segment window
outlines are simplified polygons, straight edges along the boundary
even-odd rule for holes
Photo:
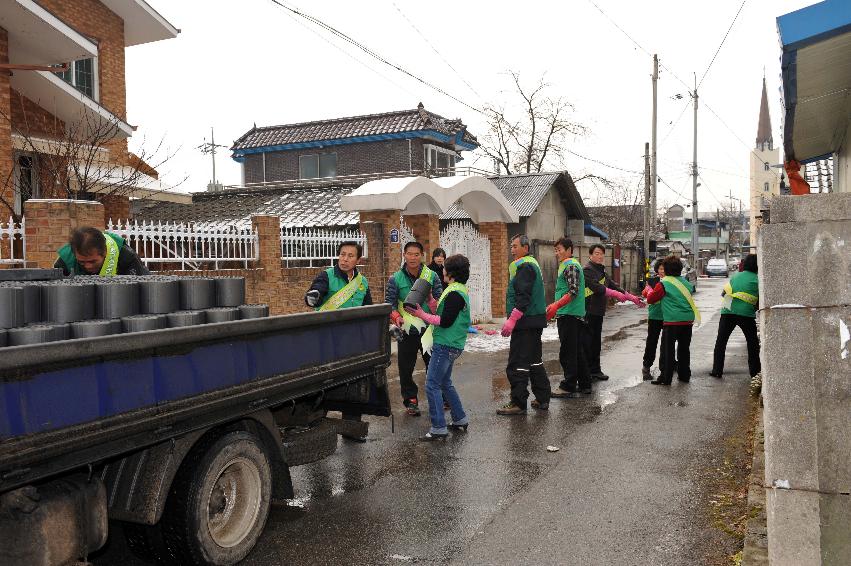
[[[95,100],[99,98],[97,79],[97,62],[96,58],[90,58],[71,62],[67,71],[57,75],[82,93]]]
[[[768,162],[765,162],[764,165],[764,169],[765,171],[769,171],[770,170],[770,166]]]
[[[441,174],[452,174],[456,161],[456,155],[455,151],[437,146],[426,144],[424,147],[424,169]]]
[[[764,185],[764,192],[768,192],[770,190],[770,186],[768,182],[765,182]]]
[[[14,208],[16,214],[21,214],[23,210],[23,203],[27,200],[38,197],[38,177],[36,173],[36,157],[32,154],[16,153],[15,158],[15,197]]]
[[[336,177],[336,171],[337,153],[329,153],[323,154],[303,155],[299,157],[299,178],[304,179],[327,177]]]

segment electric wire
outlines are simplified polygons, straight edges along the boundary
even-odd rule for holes
[[[743,0],[740,6],[717,49],[699,82],[698,83],[696,90],[698,90],[702,84],[713,64],[716,58],[724,44],[738,17],[742,10],[747,0]]]

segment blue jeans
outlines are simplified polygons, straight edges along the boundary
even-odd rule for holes
[[[462,354],[463,350],[449,347],[434,343],[428,368],[425,387],[429,406],[429,414],[431,421],[430,433],[435,434],[444,434],[448,433],[443,407],[444,399],[449,403],[453,423],[460,425],[467,424],[468,420],[463,408],[460,398],[451,381],[451,374],[454,361]]]

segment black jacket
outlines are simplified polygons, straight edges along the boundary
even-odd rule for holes
[[[530,315],[525,314],[532,301],[532,294],[535,283],[538,276],[534,268],[529,263],[524,263],[519,266],[513,279],[509,284],[514,286],[515,308],[525,313],[516,324],[515,329],[544,329],[547,325],[546,314]],[[509,317],[511,313],[505,313]]]
[[[320,298],[319,305],[323,301],[328,293],[329,287],[329,282],[327,270],[323,269],[317,275],[313,281],[308,291],[317,290],[320,294]],[[361,306],[368,306],[373,304],[370,288],[368,287]],[[339,265],[335,265],[334,269],[337,276],[344,280],[348,280],[346,274],[340,270]],[[353,277],[357,276],[359,270],[355,269],[353,273]],[[307,301],[305,296],[305,305],[310,306]]]
[[[150,272],[133,249],[125,245],[119,251],[117,270],[117,275],[148,275]],[[71,275],[69,268],[61,258],[57,258],[53,268],[61,268],[66,276]]]
[[[606,287],[622,292],[624,291],[607,274],[603,265],[593,263],[589,261],[584,268],[585,287],[594,293],[586,298],[586,313],[589,315],[604,316],[606,311],[607,303],[605,293]],[[603,283],[599,282],[603,279]]]

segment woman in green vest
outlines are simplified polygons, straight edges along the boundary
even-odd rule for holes
[[[652,379],[651,372],[651,368],[655,360],[658,342],[663,329],[663,320],[662,307],[661,303],[648,305],[648,331],[643,358],[642,376],[644,381]],[[648,293],[665,277],[663,258],[660,258],[655,261],[653,266],[656,276],[649,278],[642,294],[646,299]],[[661,355],[659,366],[661,371]]]
[[[726,346],[732,331],[738,326],[742,330],[747,342],[749,372],[752,378],[761,372],[761,366],[759,356],[760,348],[759,339],[755,320],[759,299],[758,271],[757,256],[749,253],[742,262],[743,271],[734,274],[731,279],[724,287],[721,313],[716,341],[714,349],[713,368],[710,375],[719,379],[723,376]]]
[[[675,256],[668,256],[662,264],[666,275],[647,295],[647,304],[661,303],[663,319],[661,375],[650,383],[670,386],[675,368],[680,382],[690,382],[690,345],[694,321],[700,322],[700,314],[693,300],[694,287],[688,280],[681,276],[683,268],[682,260]]]
[[[430,430],[424,435],[420,437],[420,441],[432,441],[446,438],[449,429],[466,431],[469,423],[460,398],[451,380],[452,369],[454,362],[463,352],[471,320],[468,291],[465,285],[469,277],[470,265],[469,260],[463,255],[457,254],[446,258],[444,265],[444,279],[446,286],[437,302],[436,314],[429,314],[418,304],[416,308],[406,307],[407,312],[431,325],[427,332],[433,333],[433,345],[425,385],[431,422]],[[447,425],[443,409],[444,400],[449,404],[452,423]]]

